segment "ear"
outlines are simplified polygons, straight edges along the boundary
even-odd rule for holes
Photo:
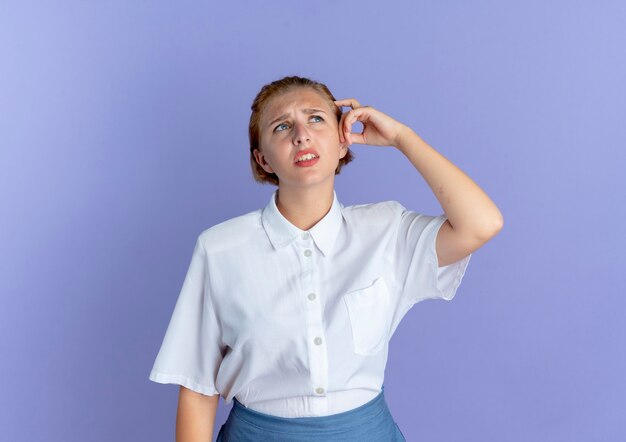
[[[348,142],[344,142],[346,143],[340,143],[339,147],[340,149],[340,159],[345,157],[348,151]]]
[[[265,171],[269,173],[273,173],[274,172],[272,168],[269,164],[265,159],[264,154],[258,149],[254,149],[253,152],[254,157],[257,162]]]

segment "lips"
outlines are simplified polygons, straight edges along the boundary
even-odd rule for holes
[[[304,155],[309,154],[313,154],[319,157],[319,154],[313,149],[303,149],[305,150],[298,151],[293,161],[296,163],[298,159]]]

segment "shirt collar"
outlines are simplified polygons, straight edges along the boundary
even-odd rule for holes
[[[262,220],[263,226],[274,248],[278,249],[289,244],[305,232],[294,225],[284,217],[277,207],[276,202],[277,189],[272,194],[269,202],[262,212]],[[340,229],[342,221],[342,210],[343,206],[338,200],[335,192],[333,189],[333,201],[329,212],[317,223],[312,228],[308,230],[316,244],[326,257],[331,252]]]

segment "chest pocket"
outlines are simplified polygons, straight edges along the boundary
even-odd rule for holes
[[[343,298],[348,311],[352,332],[354,353],[362,355],[372,355],[378,353],[386,344],[389,327],[390,309],[390,295],[386,284],[383,278],[379,277],[370,286],[346,293]]]

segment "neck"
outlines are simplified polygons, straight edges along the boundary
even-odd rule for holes
[[[293,188],[279,187],[276,197],[276,205],[281,214],[290,222],[301,230],[308,230],[320,221],[330,210],[333,200],[333,187],[334,181],[329,184],[322,187],[313,187]]]

